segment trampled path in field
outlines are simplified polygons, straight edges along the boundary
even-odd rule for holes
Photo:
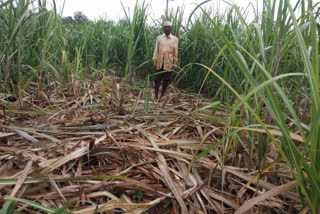
[[[6,111],[0,112],[0,161],[1,197],[13,197],[31,200],[53,210],[71,202],[68,211],[72,213],[93,213],[98,209],[107,213],[166,213],[233,213],[246,202],[244,209],[254,206],[251,212],[262,211],[266,213],[287,213],[289,209],[301,209],[300,200],[296,193],[288,192],[295,184],[290,173],[285,170],[279,172],[281,179],[277,186],[271,183],[271,178],[267,176],[252,180],[258,173],[255,166],[257,157],[250,157],[239,147],[236,155],[232,153],[224,156],[222,150],[224,145],[232,146],[232,141],[222,144],[219,140],[227,133],[226,114],[222,106],[204,107],[209,104],[203,97],[184,93],[171,86],[163,101],[155,103],[152,98],[153,89],[149,90],[151,94],[138,87],[131,87],[112,76],[106,76],[102,80],[86,84],[75,82],[65,87],[47,92],[40,92],[36,95],[26,94],[16,103],[6,105]],[[17,207],[28,213],[35,213],[40,209],[30,206],[25,206],[28,202],[18,202]],[[255,197],[265,192],[270,193],[267,201]],[[208,154],[197,160],[193,159],[208,148]],[[271,157],[267,157],[267,165],[274,161]],[[251,197],[259,200],[250,204]],[[5,201],[1,199],[1,208]],[[249,186],[243,186],[250,181]]]

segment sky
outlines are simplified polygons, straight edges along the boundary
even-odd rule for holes
[[[62,16],[73,16],[73,12],[79,11],[83,12],[90,20],[96,20],[100,18],[117,21],[121,18],[126,17],[121,3],[121,1],[128,11],[129,8],[132,14],[135,4],[136,0],[76,0],[56,0],[57,7],[59,14],[63,9]],[[146,3],[149,3],[151,7],[150,6],[149,12],[153,19],[157,19],[161,17],[165,10],[167,0],[146,0]],[[183,5],[185,6],[185,14],[189,15],[196,5],[201,3],[205,0],[169,0],[169,8],[176,8]],[[255,5],[257,1],[258,1],[261,8],[261,0],[231,0],[236,3],[239,7],[247,7],[250,1]],[[225,8],[227,4],[222,1],[217,0],[213,0],[205,4],[209,7],[209,6],[217,8],[218,4],[220,9]],[[142,3],[142,0],[138,1]],[[64,9],[63,6],[63,1],[64,2]]]

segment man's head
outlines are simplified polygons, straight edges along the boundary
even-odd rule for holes
[[[172,23],[168,21],[167,20],[164,24],[163,28],[166,35],[169,36],[172,30]]]

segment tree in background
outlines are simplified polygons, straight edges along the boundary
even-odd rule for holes
[[[80,11],[76,11],[74,14],[74,19],[76,23],[81,24],[82,24],[88,21],[88,19],[86,15],[82,12]]]
[[[74,24],[75,22],[75,20],[70,16],[66,17],[63,17],[62,20],[64,24]]]

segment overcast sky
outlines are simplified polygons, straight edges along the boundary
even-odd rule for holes
[[[99,19],[100,17],[115,20],[122,18],[125,16],[120,0],[65,0],[65,3],[62,15],[65,16],[73,16],[74,11],[80,11],[84,13],[88,18],[92,20]],[[146,0],[146,3],[150,3],[150,7],[149,12],[152,17],[156,19],[160,18],[163,14],[165,10],[166,6],[166,0]],[[189,15],[196,6],[195,4],[200,4],[205,0],[169,0],[169,8],[175,8],[179,6],[185,5],[185,14]],[[257,1],[259,2],[259,7],[263,7],[261,4],[262,0],[233,0],[238,6],[245,7],[251,2],[253,2],[255,6]],[[219,8],[225,8],[226,4],[222,1],[217,0],[213,0],[205,4],[209,7],[210,6],[216,8],[218,4],[220,4]],[[132,12],[133,10],[136,0],[122,0],[123,5],[128,9],[129,8]],[[62,10],[64,0],[56,0],[58,11]],[[139,2],[144,2],[141,0],[139,0]]]

